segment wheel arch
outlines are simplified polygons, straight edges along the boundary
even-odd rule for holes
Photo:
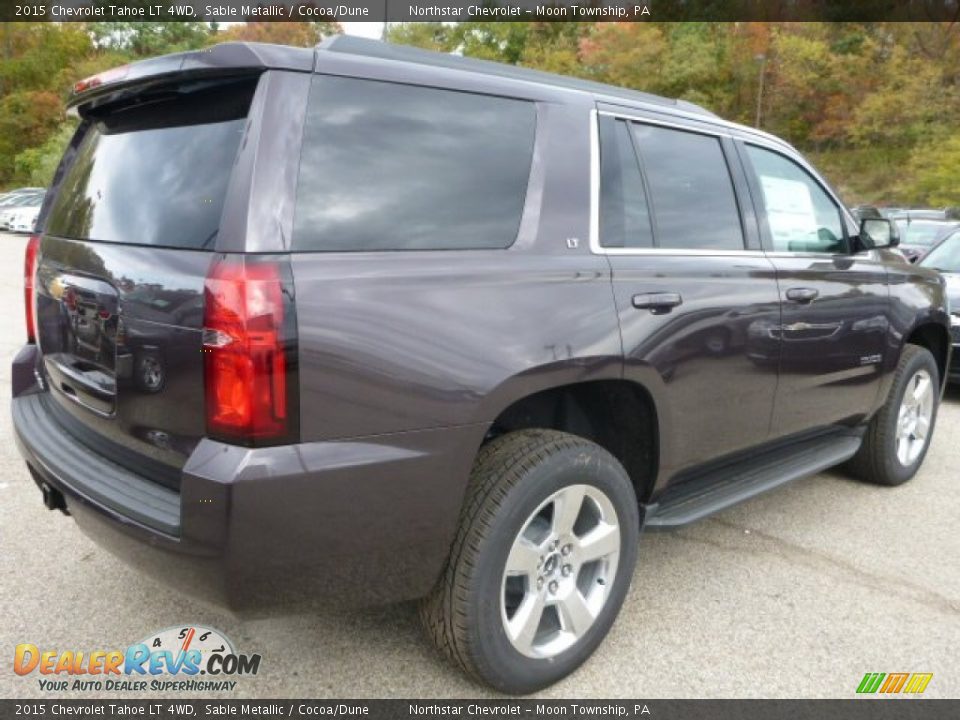
[[[640,503],[648,500],[656,484],[660,465],[660,421],[653,395],[641,384],[618,377],[608,377],[549,385],[515,397],[495,415],[483,443],[509,432],[532,428],[558,430],[582,437],[596,443],[608,451],[623,465],[631,480]]]
[[[906,336],[903,345],[911,344],[923,347],[930,351],[936,361],[941,383],[941,388],[945,386],[948,368],[949,354],[951,345],[949,331],[943,324],[932,320],[919,322]],[[903,352],[903,346],[899,351]]]

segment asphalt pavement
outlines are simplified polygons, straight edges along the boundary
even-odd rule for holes
[[[932,447],[922,469],[913,481],[899,488],[873,488],[832,472],[799,481],[681,531],[644,535],[629,597],[611,634],[585,667],[539,695],[550,698],[852,697],[865,672],[933,672],[925,697],[960,697],[960,390],[952,390],[943,402]],[[0,697],[117,697],[118,692],[44,692],[35,673],[21,678],[12,671],[15,645],[28,642],[44,649],[89,651],[122,648],[164,628],[198,623],[222,630],[240,651],[262,655],[261,672],[220,697],[248,698],[317,697],[489,697],[492,693],[470,681],[441,659],[421,634],[414,604],[351,610],[321,608],[308,614],[241,620],[182,596],[115,559],[80,533],[71,519],[46,509],[14,446],[9,413],[10,362],[24,339],[22,272],[25,237],[0,234],[0,331],[0,683]]]

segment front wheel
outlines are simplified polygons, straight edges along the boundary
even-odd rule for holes
[[[902,354],[887,401],[870,422],[861,447],[849,464],[851,471],[861,479],[881,485],[894,486],[904,483],[916,474],[927,452],[934,430],[940,395],[939,371],[933,355],[926,348],[907,344]]]
[[[477,457],[458,533],[446,570],[431,595],[422,604],[421,613],[426,629],[440,649],[470,675],[504,692],[526,694],[556,682],[580,666],[604,639],[623,603],[635,565],[639,528],[638,502],[629,478],[619,462],[603,449],[584,439],[557,431],[529,430],[504,435],[485,446]]]

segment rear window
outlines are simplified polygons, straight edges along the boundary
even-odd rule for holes
[[[45,225],[45,233],[75,239],[195,249],[212,247],[216,238],[228,182],[243,133],[256,79],[184,86],[139,98],[137,103],[106,110],[91,118],[74,160],[63,179]]]
[[[293,247],[301,251],[350,251],[500,248],[513,244],[518,231],[527,189],[535,135],[536,111],[532,102],[453,91],[347,78],[319,77],[313,80],[300,165]]]

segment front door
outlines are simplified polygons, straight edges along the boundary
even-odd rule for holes
[[[770,148],[749,144],[741,145],[753,186],[762,206],[761,227],[768,254],[776,268],[782,311],[781,321],[777,333],[781,341],[780,374],[771,435],[781,437],[836,422],[858,422],[874,408],[881,381],[889,319],[887,273],[882,263],[868,252],[853,254],[850,229],[838,204],[814,176],[794,160]]]

